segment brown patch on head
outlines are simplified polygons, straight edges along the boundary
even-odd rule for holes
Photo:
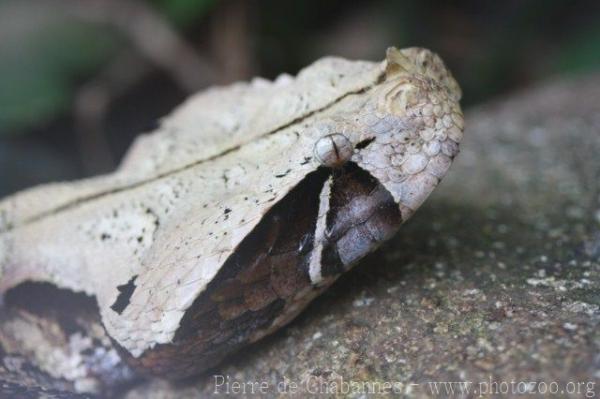
[[[328,242],[323,251],[322,276],[330,276],[338,274],[346,270],[356,261],[375,248],[394,233],[403,221],[397,205],[390,194],[376,179],[353,163],[349,163],[340,174],[335,177],[333,182],[329,213],[327,217],[327,228]]]

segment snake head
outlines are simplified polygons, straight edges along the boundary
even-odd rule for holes
[[[411,216],[437,185],[448,170],[452,160],[458,152],[458,147],[463,135],[464,121],[459,102],[462,93],[457,83],[443,63],[440,57],[428,50],[420,48],[401,49],[389,48],[385,65],[385,81],[377,87],[357,119],[362,133],[361,144],[357,145],[352,160],[377,179],[389,191],[400,208],[403,221]]]

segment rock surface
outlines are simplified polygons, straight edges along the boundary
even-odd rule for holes
[[[217,374],[228,380],[230,395],[244,388],[248,397],[280,397],[282,392],[297,392],[298,398],[315,391],[328,396],[365,397],[370,389],[378,393],[397,391],[412,397],[448,396],[450,386],[431,382],[470,382],[468,397],[486,393],[515,396],[526,388],[524,383],[534,381],[533,392],[555,391],[559,396],[586,397],[600,394],[600,283],[600,75],[550,83],[467,112],[467,129],[462,151],[445,181],[415,216],[388,245],[374,253],[332,287],[287,328],[226,362],[215,373],[176,387],[160,381],[150,382],[128,393],[127,398],[218,397],[227,392],[227,385],[216,386]],[[461,387],[453,383],[457,398]]]

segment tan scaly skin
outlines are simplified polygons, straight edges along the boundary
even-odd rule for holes
[[[341,274],[388,238],[417,210],[448,170],[462,137],[463,127],[459,87],[438,56],[422,48],[397,49],[390,48],[382,64],[326,57],[301,71],[295,78],[283,74],[272,83],[261,79],[210,89],[192,97],[162,121],[160,129],[136,140],[119,169],[112,174],[76,182],[45,185],[9,197],[0,202],[0,291],[6,294],[6,311],[0,339],[5,351],[21,353],[43,372],[79,391],[91,391],[128,379],[132,372],[119,360],[103,363],[98,359],[123,359],[139,373],[182,378],[216,366],[221,359],[242,346],[255,341],[285,325]],[[87,315],[99,311],[96,321],[83,321],[74,309],[66,319],[58,302],[52,306],[50,298],[84,298],[73,293],[86,294]],[[28,323],[65,329],[53,338],[43,334],[18,334]],[[41,352],[54,345],[59,346],[60,359],[71,358],[72,368],[56,367],[58,360],[44,361]],[[90,362],[109,365],[91,370]],[[30,338],[44,344],[27,344]],[[85,341],[86,334],[97,339]]]

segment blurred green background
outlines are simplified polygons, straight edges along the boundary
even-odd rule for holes
[[[386,47],[424,46],[438,52],[450,67],[463,88],[465,108],[561,75],[591,73],[600,69],[600,1],[541,0],[523,1],[405,1],[375,0],[367,1],[313,0],[294,1],[260,0],[0,0],[0,196],[42,182],[77,178],[107,172],[114,168],[135,136],[156,126],[156,121],[191,93],[213,84],[223,84],[257,75],[272,78],[283,72],[294,74],[302,67],[324,55],[376,60],[382,59]]]

